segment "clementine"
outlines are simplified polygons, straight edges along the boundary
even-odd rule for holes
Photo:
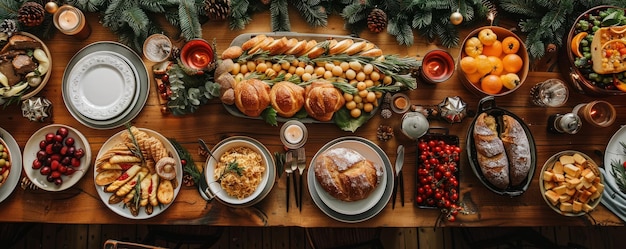
[[[477,62],[475,58],[470,56],[466,56],[461,59],[460,64],[461,70],[467,74],[471,74],[476,72],[477,70]]]
[[[481,81],[481,89],[485,92],[489,94],[495,94],[499,93],[502,89],[503,86],[502,81],[499,76],[493,75],[486,75]]]
[[[504,53],[507,54],[513,54],[517,53],[520,47],[520,41],[516,38],[512,36],[508,36],[502,40],[502,48]]]
[[[487,56],[488,60],[491,65],[492,69],[490,73],[490,74],[497,75],[501,75],[504,69],[502,60],[498,57],[494,56]]]
[[[523,65],[523,61],[521,57],[519,55],[515,54],[508,54],[503,57],[502,61],[504,68],[505,71],[511,73],[516,73],[520,71]]]
[[[503,51],[502,46],[502,42],[495,40],[492,45],[484,46],[483,47],[483,54],[489,56],[501,57],[500,56]]]
[[[491,72],[493,68],[492,65],[487,56],[483,55],[480,55],[476,57],[477,70],[479,74],[485,75]]]

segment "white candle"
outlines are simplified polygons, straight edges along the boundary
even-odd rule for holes
[[[301,127],[297,125],[293,124],[288,126],[285,130],[285,138],[288,142],[292,144],[296,144],[298,143],[303,139],[304,133]]]
[[[59,23],[59,27],[67,31],[75,29],[79,24],[79,17],[77,13],[71,10],[66,10],[59,14],[58,23]]]

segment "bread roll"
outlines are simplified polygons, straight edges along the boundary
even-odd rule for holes
[[[237,46],[232,46],[223,51],[221,58],[223,60],[229,59],[233,59],[237,58],[243,54],[243,50],[241,47]]]
[[[330,83],[325,81],[316,81],[305,88],[305,103],[304,105],[307,112],[311,117],[320,121],[330,121],[336,111],[337,111],[343,106],[345,101],[341,92]]]
[[[504,189],[508,187],[510,181],[509,178],[509,172],[508,161],[502,140],[498,136],[495,118],[485,113],[481,113],[475,122],[474,126],[473,135],[478,162],[483,175],[490,183],[499,188]]]
[[[269,95],[270,89],[269,85],[262,81],[257,79],[250,79],[239,82],[234,88],[235,100],[235,104],[238,109],[243,113],[248,116],[254,117],[258,117],[262,112],[270,103],[270,99]]]
[[[282,117],[291,117],[297,113],[301,109],[304,104],[304,97],[305,89],[291,82],[286,81],[282,81],[277,83],[273,85],[270,91],[270,98],[272,107],[276,110],[277,114]]]
[[[324,152],[316,158],[314,166],[314,171],[316,179],[323,189],[332,196],[343,201],[357,201],[368,197],[378,184],[378,179],[382,174],[382,170],[364,157],[356,151],[346,148],[334,148]]]
[[[504,130],[501,135],[501,138],[507,155],[509,163],[510,179],[511,185],[516,186],[522,183],[522,182],[527,176],[530,169],[531,160],[530,147],[526,133],[520,123],[512,117],[504,114],[502,118],[503,120]]]

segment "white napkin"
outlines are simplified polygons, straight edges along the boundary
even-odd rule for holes
[[[626,195],[617,188],[614,178],[601,167],[600,170],[604,177],[605,183],[605,188],[601,198],[601,203],[610,210],[623,221],[626,222],[626,198],[623,197]]]

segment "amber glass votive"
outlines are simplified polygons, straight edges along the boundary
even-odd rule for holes
[[[202,39],[194,39],[189,41],[185,44],[181,50],[180,58],[183,63],[187,66],[194,69],[201,70],[205,69],[213,61],[214,57],[214,53],[212,48],[210,44],[206,40]]]
[[[607,127],[611,125],[615,122],[616,116],[616,111],[612,104],[606,101],[598,100],[587,103],[580,104],[574,107],[573,113],[576,113],[586,121],[596,127],[602,128],[603,127]]]
[[[429,52],[424,56],[420,70],[421,72],[421,77],[425,82],[433,84],[443,82],[447,80],[451,77],[453,73],[455,68],[454,61],[452,57],[446,50],[436,49]]]
[[[53,20],[54,24],[58,30],[64,34],[73,36],[79,39],[83,40],[89,37],[91,31],[90,27],[86,21],[85,17],[82,11],[72,6],[68,5],[63,5],[54,13]]]

